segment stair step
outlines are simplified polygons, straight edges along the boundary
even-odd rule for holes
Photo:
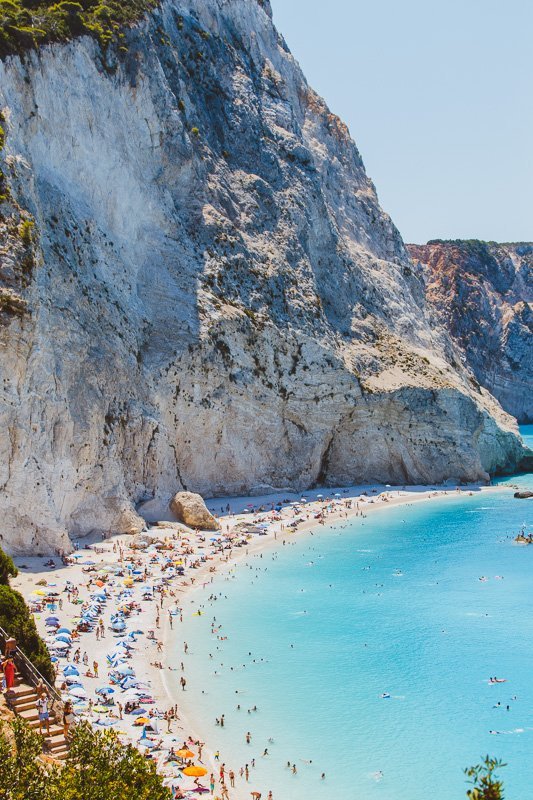
[[[46,742],[49,749],[56,749],[66,745],[66,741],[64,736],[62,732],[60,734],[56,734],[51,736],[50,737],[46,736]]]
[[[18,714],[21,718],[29,722],[31,721],[38,720],[38,713],[36,708],[30,709],[22,711]]]
[[[57,724],[51,724],[50,727],[50,735],[46,738],[51,738],[59,736],[64,736],[63,727]]]
[[[17,698],[22,697],[29,695],[37,695],[34,689],[26,684],[22,684],[14,688],[13,693]]]
[[[22,713],[22,712],[31,710],[35,710],[36,706],[36,701],[33,700],[27,703],[22,703],[14,704],[14,709],[18,715]]]

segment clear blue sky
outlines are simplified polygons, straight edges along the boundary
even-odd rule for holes
[[[275,22],[312,86],[324,97],[331,109],[346,121],[361,153],[369,176],[374,180],[382,207],[390,214],[407,242],[424,242],[430,238],[477,238],[501,241],[533,240],[533,0],[271,0]]]

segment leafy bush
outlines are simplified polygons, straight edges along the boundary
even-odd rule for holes
[[[80,3],[67,0],[57,3],[52,3],[45,0],[0,0],[0,58],[34,48],[42,44],[57,41],[65,41],[84,34],[92,35],[105,47],[112,41],[121,41],[120,28],[132,24],[157,5],[158,0],[129,0],[125,2],[118,0],[84,0]]]
[[[171,792],[163,786],[161,777],[157,774],[154,763],[147,760],[135,747],[122,745],[114,732],[95,732],[85,720],[74,728],[71,745],[65,766],[61,769],[44,763],[40,758],[42,746],[40,737],[18,717],[10,722],[0,723],[0,797],[12,800],[115,800],[170,800]]]
[[[9,577],[17,577],[18,571],[12,559],[0,548],[0,585],[9,585]]]
[[[0,625],[8,634],[16,639],[18,645],[22,651],[38,670],[51,684],[54,680],[54,671],[48,650],[37,632],[34,620],[21,594],[9,587],[9,576],[16,577],[17,570],[11,558],[0,549]]]
[[[466,769],[464,771],[473,787],[467,791],[467,797],[471,800],[503,800],[503,783],[494,776],[495,770],[506,766],[502,761],[492,758],[487,755],[481,764],[476,765]]]

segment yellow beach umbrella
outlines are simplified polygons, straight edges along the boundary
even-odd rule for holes
[[[125,586],[129,586],[133,585],[133,581],[134,582],[132,578],[125,578],[123,582],[123,583]]]
[[[135,726],[148,724],[150,722],[149,718],[143,717],[139,717],[135,720],[134,724]]]
[[[191,751],[188,749],[181,749],[177,751],[176,750],[176,755],[181,758],[184,759],[194,758],[195,754]]]
[[[198,765],[193,765],[183,769],[183,773],[189,776],[196,777],[201,777],[206,775],[208,770]]]
[[[34,591],[33,594],[40,596],[46,596],[48,593],[40,589]]]

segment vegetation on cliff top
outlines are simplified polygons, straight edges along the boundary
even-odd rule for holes
[[[158,4],[158,0],[82,0],[78,2],[65,1],[56,3],[46,2],[46,0],[0,0],[0,58],[20,53],[46,43],[66,41],[81,35],[92,35],[105,47],[114,41],[120,43],[124,35],[120,29],[133,23]]]

